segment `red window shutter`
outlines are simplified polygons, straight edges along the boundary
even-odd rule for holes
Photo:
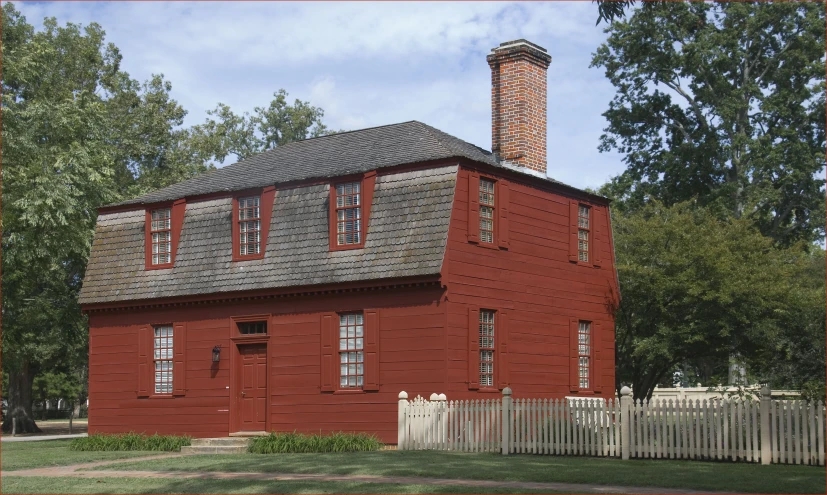
[[[365,313],[364,329],[365,333],[364,350],[365,354],[364,362],[365,370],[363,388],[366,391],[378,391],[380,386],[379,377],[379,316],[377,310],[367,310]]]
[[[479,195],[480,179],[479,175],[475,173],[470,173],[468,181],[469,190],[468,199],[468,230],[467,237],[469,242],[478,243],[479,241],[479,230],[480,226],[479,215]]]
[[[179,199],[173,203],[171,211],[171,249],[172,247],[171,260],[173,264],[174,264],[185,215],[186,203],[186,199]]]
[[[592,372],[591,370],[592,389],[596,391],[600,391],[604,390],[605,381],[604,366],[604,360],[605,358],[603,346],[603,336],[601,330],[601,324],[594,322],[592,325]]]
[[[365,174],[361,187],[362,193],[362,209],[361,213],[362,217],[362,232],[361,245],[365,244],[369,231],[370,216],[377,174],[376,171],[372,171]]]
[[[504,181],[497,182],[499,199],[496,206],[497,210],[497,227],[498,231],[497,233],[499,248],[508,249],[510,244],[509,239],[509,200],[510,192],[508,183]]]
[[[186,392],[186,367],[185,360],[186,348],[185,325],[181,324],[176,324],[173,328],[173,395],[178,396],[183,396]]]
[[[570,321],[570,391],[575,392],[579,391],[579,386],[578,365],[579,361],[578,348],[578,326],[579,320],[572,318]]]
[[[327,392],[334,391],[336,363],[335,362],[334,344],[336,333],[336,320],[335,315],[326,314],[321,316],[321,351],[320,380],[321,392]]]
[[[137,397],[146,397],[150,396],[152,372],[151,368],[152,360],[151,350],[153,343],[151,329],[147,326],[143,326],[138,329],[138,344]]]
[[[479,309],[469,308],[468,335],[468,388],[474,390],[479,389],[479,375],[480,371],[479,354]]]
[[[260,200],[261,210],[260,215],[261,226],[260,233],[261,231],[260,257],[263,258],[266,250],[269,236],[269,231],[272,217],[274,201],[276,194],[275,186],[267,186],[262,191]],[[234,218],[234,222],[237,222],[238,217],[236,211]]]
[[[495,329],[496,343],[495,370],[497,374],[498,389],[502,389],[510,385],[509,353],[508,351],[509,331],[509,324],[508,313],[500,311],[497,315],[497,320]]]
[[[570,216],[569,220],[570,228],[570,240],[569,261],[578,262],[578,202],[574,201],[570,201]]]
[[[591,258],[595,267],[600,267],[601,265],[603,241],[604,234],[603,233],[605,212],[604,208],[593,207],[592,210],[592,221],[594,224],[594,236],[591,245],[590,252]]]

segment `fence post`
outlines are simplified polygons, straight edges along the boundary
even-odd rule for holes
[[[761,464],[768,465],[771,463],[772,452],[771,447],[770,411],[771,405],[771,390],[768,384],[761,388],[760,411],[761,448]]]
[[[408,400],[407,402],[408,395],[405,391],[401,391],[398,395],[398,433],[397,450],[404,450],[406,445],[407,437],[406,412],[408,405]]]
[[[512,424],[511,406],[512,402],[511,394],[512,394],[510,387],[505,387],[502,392],[503,396],[502,401],[502,413],[501,418],[502,422],[501,435],[501,447],[502,455],[508,455],[510,450],[510,434],[513,429]]]
[[[627,461],[630,457],[630,446],[631,436],[630,434],[632,425],[631,410],[632,399],[631,394],[631,389],[625,385],[620,391],[621,413],[621,458]]]

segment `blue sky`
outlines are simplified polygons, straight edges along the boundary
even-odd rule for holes
[[[43,17],[54,16],[60,22],[99,23],[123,55],[123,68],[138,80],[146,80],[154,73],[162,73],[172,84],[172,95],[189,111],[185,125],[203,122],[207,111],[222,101],[238,113],[268,104],[274,92],[283,87],[294,98],[305,100],[325,110],[325,123],[332,129],[352,130],[416,119],[490,150],[490,70],[484,58],[498,43],[523,37],[546,48],[554,59],[548,71],[548,175],[576,187],[597,187],[624,170],[620,155],[596,151],[605,121],[602,115],[615,92],[599,68],[589,69],[591,55],[606,36],[595,24],[597,13],[593,2],[426,2],[294,2],[124,2],[104,3],[86,2],[16,3],[32,25],[41,26]]]

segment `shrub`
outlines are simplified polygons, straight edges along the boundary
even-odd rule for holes
[[[253,438],[249,447],[249,452],[260,454],[287,453],[313,453],[374,451],[379,450],[383,445],[375,436],[362,433],[349,433],[339,432],[328,435],[314,434],[309,435],[298,433],[274,433],[267,436]]]
[[[73,439],[69,446],[69,450],[80,451],[179,451],[182,446],[187,446],[191,444],[191,436],[161,435],[155,434],[151,436],[141,433],[130,432],[123,434],[94,434],[87,437]]]

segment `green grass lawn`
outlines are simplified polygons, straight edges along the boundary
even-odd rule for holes
[[[62,466],[96,461],[162,454],[161,452],[146,452],[138,451],[116,452],[80,452],[70,451],[68,447],[70,440],[49,440],[47,441],[12,442],[3,442],[0,446],[0,468],[3,472],[24,469],[55,466]]]
[[[71,478],[26,478],[7,475],[0,479],[0,492],[5,493],[100,493],[104,494],[153,493],[211,493],[226,494],[241,493],[286,494],[346,493],[361,494],[418,494],[422,493],[453,494],[483,493],[487,494],[528,493],[556,493],[545,491],[517,491],[505,488],[497,489],[461,486],[342,482],[288,481],[275,481],[170,479],[102,478],[83,479]]]
[[[410,476],[513,481],[584,483],[658,487],[745,493],[825,493],[825,469],[820,467],[701,462],[666,460],[630,460],[522,455],[476,454],[445,452],[381,451],[340,454],[202,455],[171,459],[118,463],[107,468],[125,470],[159,470],[347,474],[393,476]]]

